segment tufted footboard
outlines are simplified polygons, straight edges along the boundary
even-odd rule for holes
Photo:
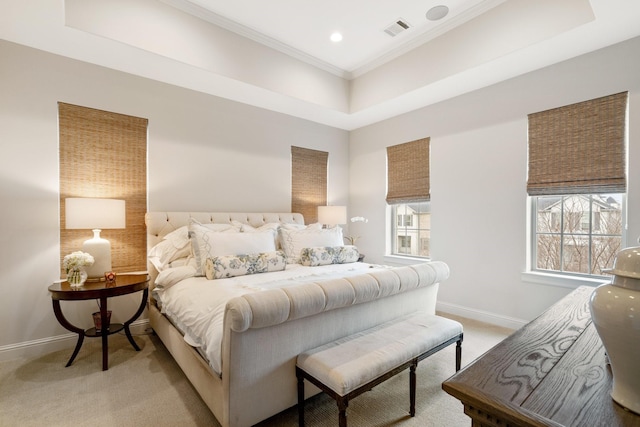
[[[295,362],[297,355],[307,350],[408,314],[420,311],[434,314],[438,283],[448,277],[449,269],[443,262],[431,262],[339,279],[311,283],[289,288],[275,289],[234,298],[227,304],[222,354],[222,385],[229,394],[223,410],[222,425],[249,426],[296,404],[297,400]],[[307,397],[320,391],[314,387],[307,387]]]

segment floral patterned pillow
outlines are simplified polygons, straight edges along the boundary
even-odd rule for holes
[[[339,264],[356,262],[359,258],[359,252],[356,246],[346,245],[348,246],[318,247],[303,248],[301,252],[300,263],[306,266],[317,266],[333,264]]]
[[[246,275],[284,270],[286,266],[286,260],[284,252],[280,251],[269,252],[241,255],[229,255],[207,258],[205,268],[205,274],[208,280],[233,277]]]

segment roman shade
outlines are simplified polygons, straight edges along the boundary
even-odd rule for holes
[[[429,201],[430,197],[429,151],[430,138],[426,138],[388,147],[387,148],[387,193],[386,200],[388,204],[413,203]]]
[[[615,193],[626,192],[626,159],[625,140],[626,128],[627,92],[616,94],[528,115],[528,153],[529,163],[527,191],[530,196],[549,195]]]
[[[146,260],[146,235],[145,218],[147,199],[146,173],[147,119],[58,102],[59,124],[60,205],[60,257],[81,249],[83,241],[91,237],[91,231],[86,230],[66,229],[65,218],[65,198],[105,198],[126,200],[126,229],[103,229],[102,236],[111,242],[112,268],[117,272],[145,271],[147,267]]]
[[[327,174],[328,152],[326,152],[293,146],[292,145],[291,150],[292,174],[292,180],[291,211],[297,213],[303,214],[306,223],[313,223],[317,222],[317,207],[326,205],[327,201]]]

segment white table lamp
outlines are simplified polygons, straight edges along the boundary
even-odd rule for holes
[[[100,237],[101,229],[121,229],[126,228],[126,221],[125,200],[94,198],[66,198],[65,203],[65,217],[66,229],[93,229],[94,237],[85,241],[82,250],[92,255],[95,261],[92,266],[87,267],[88,278],[103,278],[105,272],[111,271],[111,246],[108,240]]]
[[[318,222],[324,224],[328,227],[332,227],[338,224],[347,224],[347,211],[346,206],[318,206]]]

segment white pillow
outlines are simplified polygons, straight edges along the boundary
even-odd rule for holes
[[[161,272],[157,277],[154,284],[157,290],[165,290],[182,280],[194,276],[196,271],[192,266],[181,266],[183,267],[172,268],[168,268]]]
[[[148,259],[157,270],[158,272],[162,272],[170,264],[176,260],[182,258],[189,257],[191,250],[188,239],[182,247],[177,247],[171,240],[163,240],[152,248],[149,252]]]
[[[165,270],[171,268],[175,268],[190,265],[194,268],[195,268],[195,260],[191,255],[191,247],[190,243],[188,247],[189,251],[189,255],[190,256],[186,257],[179,258],[170,262],[165,266]]]
[[[273,231],[248,233],[232,232],[221,232],[213,231],[204,225],[192,222],[189,226],[189,234],[191,241],[191,247],[193,255],[195,259],[197,276],[204,276],[206,260],[217,256],[249,254],[276,251]]]
[[[202,226],[213,231],[220,232],[241,232],[241,227],[233,224],[217,223],[206,223],[202,224],[191,218],[190,224],[197,224]]]
[[[182,226],[164,236],[161,242],[154,246],[148,253],[148,258],[152,265],[160,272],[170,267],[181,264],[177,260],[186,259],[191,253],[191,246],[188,233],[188,226]],[[191,219],[190,223],[196,223],[213,231],[240,231],[229,224],[201,224],[195,220]]]
[[[183,247],[191,242],[189,240],[188,230],[188,226],[182,226],[168,234],[163,237],[163,240],[168,240],[172,242],[177,248]],[[207,223],[203,224],[192,218],[190,218],[190,224],[192,223],[200,225],[209,229],[213,231],[240,231],[240,227],[231,224],[221,223]]]
[[[294,223],[283,223],[279,225],[281,226],[281,228],[292,230],[313,229],[317,230],[322,229],[323,225],[323,224],[319,223],[315,223],[307,225]]]
[[[180,248],[185,246],[185,245],[189,244],[188,230],[188,226],[182,226],[168,234],[163,237],[163,240],[167,240],[173,243],[176,248]]]
[[[166,268],[168,264],[175,260],[183,257],[187,257],[190,253],[190,249],[187,226],[183,226],[164,236],[161,242],[151,248],[148,254],[148,259],[159,273]]]
[[[287,257],[287,263],[292,264],[300,262],[301,249],[311,247],[325,247],[344,246],[342,227],[337,226],[329,229],[320,229],[313,227],[309,227],[299,230],[292,230],[281,228],[279,232],[280,242]]]
[[[278,228],[282,225],[278,223],[267,223],[258,227],[254,227],[248,224],[242,224],[241,232],[258,232],[267,231],[271,230],[272,232],[277,233]]]

